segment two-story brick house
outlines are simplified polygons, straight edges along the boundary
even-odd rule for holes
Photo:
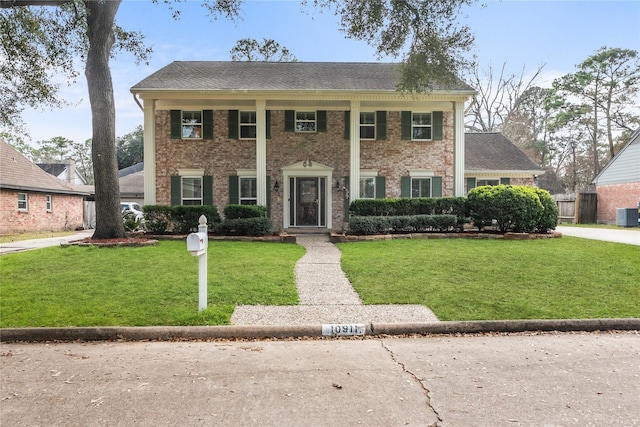
[[[213,204],[222,207],[230,203],[267,205],[275,227],[286,229],[307,228],[338,229],[342,227],[349,201],[360,198],[459,196],[465,195],[464,104],[476,91],[462,83],[456,88],[417,94],[404,94],[395,90],[399,69],[394,63],[334,63],[206,62],[173,62],[135,85],[130,89],[144,110],[145,204]]]

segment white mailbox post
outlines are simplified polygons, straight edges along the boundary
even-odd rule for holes
[[[187,250],[194,256],[199,256],[199,311],[204,310],[207,306],[207,251],[208,245],[207,220],[205,216],[201,215],[199,219],[198,233],[192,233],[187,236]]]

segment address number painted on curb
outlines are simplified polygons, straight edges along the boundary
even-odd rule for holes
[[[361,335],[365,335],[366,328],[365,324],[326,324],[322,326],[322,336],[342,336]]]

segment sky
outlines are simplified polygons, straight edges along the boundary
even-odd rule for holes
[[[142,31],[147,44],[154,48],[149,64],[136,64],[132,55],[123,53],[111,62],[116,108],[116,135],[120,137],[131,132],[143,122],[143,113],[133,99],[130,88],[157,70],[175,60],[230,60],[230,50],[240,38],[273,39],[290,50],[299,61],[312,62],[334,61],[339,62],[392,62],[394,58],[377,58],[375,50],[363,42],[345,38],[339,27],[339,18],[329,11],[324,11],[289,0],[246,0],[242,9],[241,20],[235,24],[221,17],[212,21],[199,1],[191,0],[174,5],[181,10],[181,18],[175,21],[168,7],[160,0],[158,5],[147,0],[123,0],[116,17],[117,23],[125,29]],[[469,26],[476,37],[470,54],[476,55],[481,71],[491,65],[496,69],[506,63],[509,72],[529,74],[544,65],[539,85],[548,87],[555,78],[577,71],[575,66],[586,59],[602,46],[640,50],[640,0],[608,0],[604,1],[560,0],[549,1],[486,0],[463,9],[458,22]],[[72,105],[62,109],[27,110],[23,115],[29,135],[24,137],[25,141],[32,144],[58,136],[81,142],[91,138],[91,116],[85,79],[82,72],[76,83],[70,86],[64,85],[60,94]]]

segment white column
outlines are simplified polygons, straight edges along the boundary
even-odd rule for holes
[[[144,163],[144,205],[156,205],[156,175],[155,146],[155,108],[156,100],[144,100],[144,120],[143,118],[144,130],[143,136],[144,144],[144,153],[143,157]]]
[[[464,101],[456,101],[454,104],[454,196],[459,197],[464,196],[464,183],[465,161],[464,108]]]
[[[360,110],[360,101],[356,101],[352,100],[350,104],[350,159],[349,202],[360,198],[359,190],[360,182]]]
[[[266,188],[266,100],[256,100],[256,170],[257,202],[258,205],[267,206],[267,191],[270,190]]]

